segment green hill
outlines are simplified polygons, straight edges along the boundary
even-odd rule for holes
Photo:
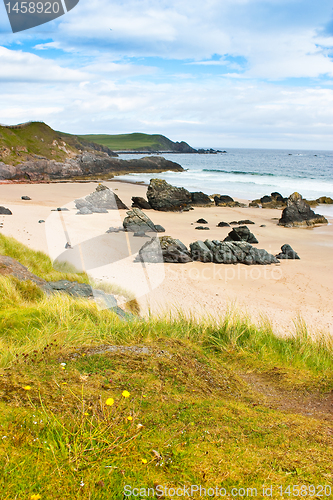
[[[173,142],[162,135],[151,135],[139,133],[115,135],[82,135],[78,136],[54,130],[43,122],[30,122],[23,124],[8,126],[0,125],[0,162],[11,165],[16,165],[25,161],[39,159],[55,160],[61,162],[69,157],[73,157],[82,151],[103,151],[112,156],[118,156],[112,151],[116,150],[121,151],[129,150],[142,151],[168,151],[188,153],[196,151],[184,142]]]
[[[30,122],[25,124],[9,126],[0,125],[0,162],[13,165],[32,159],[46,159],[59,161],[63,161],[67,158],[76,156],[81,150],[104,150],[109,153],[113,153],[100,145],[89,143],[77,137],[77,136],[56,131],[43,122]]]
[[[194,152],[196,151],[184,142],[174,142],[162,135],[156,134],[133,133],[129,134],[109,135],[102,134],[92,135],[80,135],[79,138],[89,142],[90,141],[106,146],[112,150],[117,151],[126,151],[130,150],[137,151],[158,151],[189,152]]]

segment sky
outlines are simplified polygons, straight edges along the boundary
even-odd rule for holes
[[[234,148],[333,149],[333,10],[331,0],[199,0],[80,0],[77,6],[65,15],[41,26],[12,34],[4,3],[0,3],[0,123],[9,125],[34,120],[44,121],[54,129],[76,134],[97,133],[112,134],[138,132],[163,134],[175,141],[184,140],[195,147]]]

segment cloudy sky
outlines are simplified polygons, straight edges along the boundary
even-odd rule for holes
[[[12,124],[41,119],[57,130],[73,133],[126,133],[130,132],[161,133],[175,140],[184,140],[196,147],[235,147],[333,149],[333,12],[331,0],[168,0],[80,0],[79,4],[69,13],[45,25],[14,34],[11,31],[4,4],[0,4],[0,124]]]

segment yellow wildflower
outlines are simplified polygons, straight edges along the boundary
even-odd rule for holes
[[[128,398],[130,395],[130,393],[126,390],[122,392],[122,396],[126,398]]]
[[[41,499],[41,495],[39,494],[32,494],[30,498],[30,500],[39,500]]]
[[[143,458],[141,460],[143,464],[147,464],[147,459]]]
[[[31,390],[31,386],[27,385],[28,386],[24,386],[23,389],[28,391]]]
[[[128,416],[127,419],[128,421],[132,421],[133,420],[132,416]]]
[[[107,399],[105,404],[109,406],[112,406],[114,404],[114,400],[113,398],[109,398]]]

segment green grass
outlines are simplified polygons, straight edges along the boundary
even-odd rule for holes
[[[299,413],[275,408],[245,380],[244,374],[256,374],[281,393],[284,400],[299,401],[304,397],[319,397],[333,390],[332,343],[325,337],[313,340],[302,323],[297,324],[297,334],[284,339],[276,337],[269,324],[254,325],[246,318],[231,312],[217,322],[205,317],[199,322],[185,317],[121,320],[112,312],[98,309],[93,302],[59,295],[48,298],[29,282],[23,284],[8,276],[0,276],[0,480],[1,500],[49,499],[116,500],[124,498],[147,498],[147,490],[158,485],[170,488],[197,485],[207,488],[226,488],[226,498],[232,498],[231,488],[257,488],[257,498],[263,498],[261,489],[272,485],[274,498],[291,498],[287,493],[279,496],[279,485],[332,485],[332,420],[316,419]],[[0,252],[23,261],[42,277],[54,275],[46,256],[27,249],[13,240],[0,237]],[[124,486],[144,488],[124,497]],[[189,498],[201,498],[197,492]],[[129,397],[122,396],[128,390]]]
[[[79,138],[89,142],[90,141],[106,146],[112,150],[118,151],[125,150],[143,150],[147,151],[162,150],[172,150],[174,143],[164,136],[156,134],[151,135],[142,133],[132,133],[130,134],[124,134],[112,135],[100,134],[80,135]]]

